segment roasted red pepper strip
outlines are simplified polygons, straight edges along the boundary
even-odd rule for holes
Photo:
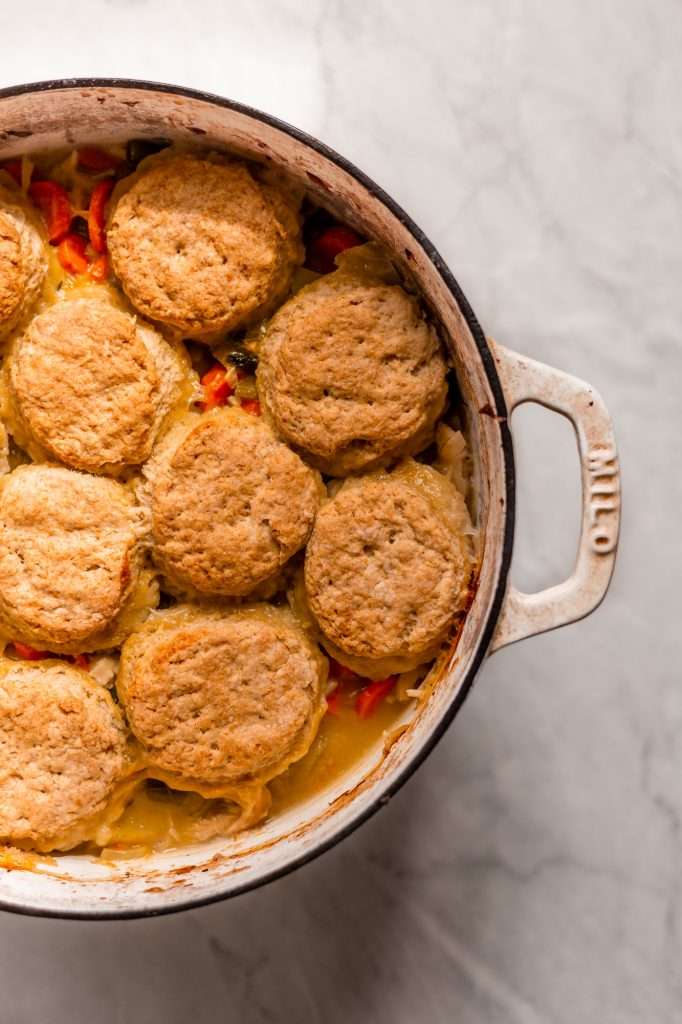
[[[58,243],[68,232],[72,218],[72,207],[67,193],[63,186],[51,180],[40,180],[32,182],[29,188],[29,196],[39,209],[46,223],[49,241],[53,244]]]
[[[20,158],[15,160],[7,160],[0,165],[16,182],[20,187],[22,183],[22,166]]]
[[[13,646],[18,656],[26,660],[40,660],[49,657],[49,652],[40,651],[26,644],[17,641],[13,641]]]
[[[107,249],[105,226],[105,208],[114,184],[112,179],[106,179],[96,184],[91,194],[88,215],[88,230],[92,247],[98,253],[105,253]]]
[[[57,252],[60,263],[67,272],[73,275],[85,273],[88,268],[88,261],[86,253],[86,242],[83,237],[74,233],[70,233],[58,245]]]
[[[77,150],[77,159],[78,167],[94,173],[100,173],[118,168],[122,162],[120,158],[112,155],[96,147],[84,147]]]
[[[241,399],[241,408],[246,412],[257,417],[261,415],[261,405],[259,399]]]
[[[376,680],[370,683],[358,694],[355,705],[356,711],[359,717],[365,719],[371,716],[375,711],[380,703],[392,690],[396,684],[397,680],[397,676],[391,676],[383,680]]]
[[[201,378],[201,384],[204,389],[204,400],[202,404],[203,411],[207,411],[218,406],[224,405],[233,393],[234,389],[228,377],[225,367],[217,361]]]
[[[329,228],[310,242],[307,255],[306,266],[315,273],[326,274],[336,270],[335,259],[341,252],[362,244],[362,238],[352,229],[342,225],[338,225]]]
[[[88,270],[88,274],[93,281],[100,283],[106,280],[109,270],[109,262],[107,254],[101,254],[92,262]]]

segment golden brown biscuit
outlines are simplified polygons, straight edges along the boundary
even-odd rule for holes
[[[378,466],[397,456],[416,453],[428,444],[446,400],[445,363],[437,336],[423,318],[416,300],[399,286],[370,281],[347,271],[338,271],[303,288],[280,309],[270,321],[261,347],[258,378],[262,402],[278,433],[322,472],[339,476]]]
[[[43,228],[35,211],[20,191],[0,185],[0,339],[4,338],[28,313],[39,297],[47,269],[47,261]]]
[[[122,185],[109,218],[108,241],[113,267],[131,303],[147,317],[178,329],[186,336],[195,337],[235,329],[259,317],[286,293],[295,266],[302,262],[303,255],[297,215],[278,188],[258,182],[245,164],[220,158],[168,153],[146,160],[137,173]]]
[[[152,327],[117,308],[106,299],[90,297],[60,302],[33,319],[24,332],[14,339],[3,370],[8,425],[18,444],[38,461],[57,460],[75,468],[91,472],[117,474],[127,467],[145,462],[166,416],[188,389],[189,364]]]
[[[86,838],[78,829],[102,810],[124,768],[126,735],[123,718],[108,692],[91,681],[85,672],[64,662],[21,663],[4,660],[0,665],[0,840],[45,850],[71,847]]]
[[[100,649],[118,644],[137,621],[144,617],[159,596],[148,571],[141,569],[140,542],[148,527],[145,511],[135,505],[130,491],[115,482],[57,466],[21,466],[0,480],[0,627],[7,636],[41,649],[71,653]]]
[[[124,643],[117,688],[133,732],[153,765],[183,778],[214,784],[256,779],[263,782],[277,775],[309,749],[325,707],[323,693],[327,670],[327,662],[287,610],[267,605],[245,605],[229,611],[183,606],[157,614]]]
[[[255,587],[273,578],[308,539],[323,490],[319,475],[304,464],[299,457],[277,439],[267,425],[239,409],[220,409],[201,416],[189,414],[170,431],[145,471],[151,483],[150,494],[155,559],[174,590],[195,595],[241,596],[252,592]]]
[[[451,483],[430,467],[408,460],[391,473],[382,472],[346,481],[337,494],[320,509],[306,552],[304,577],[307,601],[322,633],[322,641],[332,654],[367,675],[375,677],[412,668],[434,657],[456,614],[466,606],[473,563],[470,521],[463,498]]]

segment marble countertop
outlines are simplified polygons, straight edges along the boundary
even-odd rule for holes
[[[319,136],[369,172],[413,215],[449,261],[488,333],[517,349],[584,377],[603,392],[616,421],[626,491],[621,558],[611,592],[600,612],[578,625],[503,651],[485,665],[470,700],[439,747],[390,805],[341,846],[292,876],[226,904],[169,918],[101,925],[0,916],[0,983],[7,1024],[71,1023],[212,1024],[217,1021],[361,1021],[365,1024],[669,1024],[682,1018],[682,696],[680,679],[682,448],[682,7],[678,0],[572,0],[438,0],[377,2],[278,0],[72,0],[67,6],[37,0],[4,13],[0,85],[65,75],[140,76],[204,88],[262,107]],[[536,409],[517,417],[520,493],[515,579],[530,588],[560,579],[572,561],[577,529],[577,466],[568,427]]]

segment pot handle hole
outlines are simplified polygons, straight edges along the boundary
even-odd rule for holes
[[[511,351],[491,340],[490,345],[496,362],[509,413],[525,402],[537,403],[566,417],[573,426],[577,441],[582,476],[582,519],[577,558],[572,575],[559,584],[534,594],[524,593],[509,584],[491,644],[490,653],[517,641],[576,621],[590,614],[601,602],[607,592],[614,569],[620,524],[620,472],[612,422],[601,396],[588,384],[577,378]]]

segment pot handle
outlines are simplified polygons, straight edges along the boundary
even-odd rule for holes
[[[526,594],[509,585],[490,648],[490,653],[517,641],[576,621],[591,613],[601,602],[607,591],[614,568],[620,523],[620,475],[612,422],[601,396],[589,385],[577,378],[511,351],[491,340],[490,344],[502,385],[509,413],[524,402],[535,402],[568,418],[575,429],[581,466],[582,486],[582,523],[576,564],[572,575],[563,582],[535,594]]]

